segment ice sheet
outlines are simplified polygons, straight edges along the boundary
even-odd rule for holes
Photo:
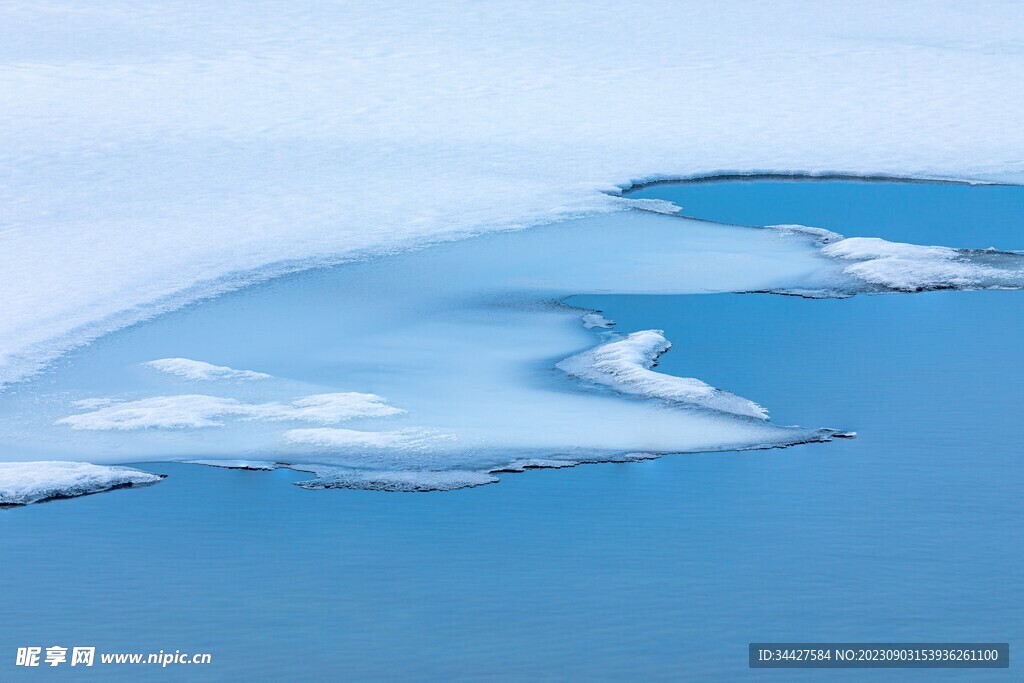
[[[986,268],[1010,286],[1020,254],[910,245],[873,238],[847,238],[826,230],[794,225],[771,229],[730,227],[642,210],[456,242],[296,276],[245,290],[138,327],[84,353],[49,386],[38,382],[0,402],[2,414],[20,419],[0,422],[0,445],[35,441],[26,448],[39,457],[65,457],[73,451],[91,458],[256,461],[309,470],[330,481],[323,486],[412,490],[461,487],[496,481],[495,473],[535,467],[623,461],[636,455],[777,447],[844,436],[833,429],[775,426],[762,405],[697,378],[664,374],[653,368],[672,343],[656,330],[611,330],[603,315],[559,303],[573,294],[602,292],[655,293],[770,291],[833,297],[880,291],[911,291],[906,278],[930,271],[932,278],[923,289],[991,285],[991,281],[968,283],[941,268]],[[168,393],[194,380],[138,367],[154,358],[201,358],[212,349],[230,362],[227,379],[203,383],[207,393]],[[854,268],[866,266],[899,274],[898,284],[873,282]],[[246,367],[264,377],[259,382],[231,381],[231,367]]]
[[[627,203],[602,193],[641,178],[691,176],[719,170],[820,170],[982,178],[1022,176],[1024,151],[1019,82],[1024,82],[1019,3],[918,2],[879,7],[871,2],[678,3],[445,3],[443,9],[406,0],[361,4],[138,2],[110,0],[82,5],[14,0],[0,6],[0,174],[0,383],[23,377],[68,348],[160,310],[294,268],[486,231],[526,226],[594,212],[623,210]]]
[[[631,460],[668,453],[764,448],[832,439],[833,429],[773,425],[760,405],[694,378],[674,377],[650,369],[670,343],[656,331],[610,331],[611,322],[598,313],[558,303],[571,294],[602,291],[695,293],[811,284],[832,266],[802,235],[781,239],[775,231],[723,227],[642,210],[456,242],[327,270],[311,272],[246,289],[112,336],[104,343],[82,351],[49,383],[36,380],[0,400],[0,419],[0,449],[19,443],[39,458],[70,454],[110,461],[164,460],[258,462],[314,471],[328,486],[409,490],[462,487],[497,481],[495,473],[530,468]],[[213,353],[228,368],[244,368],[265,376],[259,381],[209,380],[196,392],[196,381],[147,367],[154,358],[202,359]]]

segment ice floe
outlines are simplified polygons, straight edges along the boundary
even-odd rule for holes
[[[809,296],[847,296],[863,292],[916,292],[947,289],[1024,289],[1024,255],[1009,251],[965,249],[894,242],[876,237],[847,237],[825,229],[792,225],[768,226],[786,235],[801,234],[812,237],[821,255],[840,264],[842,277],[824,277],[818,286],[774,288],[770,291],[801,294]]]
[[[151,485],[160,481],[164,476],[127,467],[97,465],[81,462],[57,461],[37,461],[33,462],[0,462],[0,506],[17,506],[57,499],[75,497],[120,488]]]
[[[589,313],[582,316],[583,326],[587,329],[599,328],[602,329],[610,329],[614,327],[615,323],[612,321],[607,319],[602,315],[598,313]]]

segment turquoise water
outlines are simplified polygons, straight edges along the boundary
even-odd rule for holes
[[[1020,350],[1024,301],[1018,293],[985,291],[863,296],[837,301],[763,295],[593,295],[573,297],[570,304],[601,309],[623,331],[660,327],[674,343],[658,370],[702,379],[768,406],[775,424],[829,425],[858,431],[858,439],[756,452],[671,456],[648,462],[502,475],[501,485],[443,493],[404,495],[364,491],[309,492],[287,484],[309,476],[286,471],[244,472],[156,462],[141,467],[171,475],[158,485],[0,513],[4,610],[0,649],[12,662],[17,645],[95,645],[104,651],[211,651],[213,666],[164,670],[106,667],[64,675],[70,680],[790,680],[1013,680],[1015,671],[749,671],[746,646],[750,641],[1009,641],[1013,651],[1024,635],[1021,527],[1023,470],[1015,427],[1024,404],[1024,354]],[[961,186],[769,181],[651,187],[643,192],[681,203],[689,216],[725,219],[717,211],[745,207],[747,224],[804,223],[855,234],[961,246],[1019,247],[1020,190]],[[125,334],[153,340],[174,330],[164,317],[152,338],[144,326]],[[0,678],[24,681],[52,676],[10,668]],[[950,213],[960,218],[939,224],[941,239],[927,240],[929,226]],[[932,213],[933,201],[979,209]],[[860,218],[885,216],[894,232]]]

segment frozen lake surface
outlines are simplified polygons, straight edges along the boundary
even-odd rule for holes
[[[691,293],[815,287],[839,279],[856,289],[860,282],[842,275],[805,234],[708,224],[645,210],[664,206],[637,201],[640,208],[523,231],[494,234],[328,269],[309,271],[240,290],[113,334],[67,356],[56,370],[0,393],[0,443],[11,459],[84,460],[101,463],[158,460],[245,461],[267,466],[279,463],[314,474],[315,486],[412,490],[459,488],[495,482],[497,472],[541,465],[558,467],[582,462],[648,458],[662,453],[760,448],[831,439],[835,426],[770,422],[768,407],[690,374],[666,375],[653,367],[672,342],[657,328],[615,327],[586,308],[564,304],[570,295],[598,293]]]
[[[163,462],[138,467],[170,476],[155,486],[6,511],[1,515],[4,567],[5,621],[0,646],[93,644],[111,651],[174,649],[214,652],[214,666],[187,672],[193,680],[260,678],[464,680],[745,680],[747,643],[755,640],[946,641],[968,638],[1021,642],[1024,585],[1019,572],[1022,466],[1013,427],[1024,403],[1024,355],[1020,353],[1024,300],[1016,291],[939,291],[816,299],[760,294],[657,295],[592,293],[566,301],[583,309],[600,309],[621,333],[657,328],[674,344],[655,370],[668,375],[695,377],[768,407],[774,424],[828,425],[858,431],[858,439],[764,451],[678,455],[645,462],[502,475],[501,485],[431,495],[398,495],[376,491],[312,492],[287,484],[310,476],[287,471],[247,472]],[[185,364],[138,365],[178,354],[311,384],[380,378],[379,368],[307,352],[325,339],[345,339],[341,320],[313,332],[298,323],[333,300],[347,301],[343,268],[258,286],[124,331],[72,356],[58,369],[4,399],[61,411],[86,390],[115,395],[160,382],[232,382],[237,391],[267,391],[245,402],[283,407],[281,379],[223,376],[226,371]],[[962,247],[1017,247],[1022,202],[1020,189],[934,185],[759,181],[651,187],[641,192],[678,202],[689,215],[755,224],[803,223],[853,235]],[[792,284],[793,264],[818,263],[808,240],[637,213],[624,219],[693,226],[708,244],[745,236],[746,252],[781,249],[777,284]],[[603,328],[580,326],[581,310],[557,309],[514,313],[558,331],[557,343],[591,348]],[[140,453],[152,445],[133,430],[70,430],[83,447],[97,452],[121,436]],[[163,672],[124,668],[81,672],[81,680],[157,680]],[[256,439],[280,422],[269,420],[205,432]],[[572,378],[539,372],[542,392],[573,396]],[[189,443],[182,428],[142,430],[156,445]],[[876,680],[933,680],[926,671],[876,672]],[[620,407],[649,401],[597,388],[594,394]],[[616,231],[599,223],[578,227],[580,241]],[[947,671],[948,680],[979,681],[979,672]],[[360,388],[397,396],[401,382]],[[294,310],[295,292],[311,294],[329,292]],[[761,671],[766,680],[791,680],[785,671]],[[844,675],[805,672],[808,681]],[[477,249],[468,242],[440,249]]]

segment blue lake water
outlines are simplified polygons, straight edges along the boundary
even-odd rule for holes
[[[365,491],[307,491],[288,484],[309,476],[288,471],[245,472],[159,462],[140,467],[171,475],[159,485],[12,510],[0,513],[1,654],[11,662],[18,645],[94,645],[105,651],[179,650],[214,653],[213,666],[162,670],[104,667],[57,676],[71,680],[880,680],[1014,680],[1014,671],[749,671],[746,647],[752,641],[1009,641],[1013,652],[1024,636],[1024,547],[1020,542],[1024,472],[1015,428],[1024,405],[1024,299],[1019,292],[982,291],[882,295],[816,300],[768,295],[589,295],[570,298],[572,305],[602,310],[623,331],[662,328],[674,346],[661,360],[659,371],[704,379],[770,408],[773,422],[857,430],[858,439],[756,452],[677,455],[647,462],[503,475],[500,485],[443,493],[399,494]],[[804,223],[849,234],[964,247],[1023,247],[1024,194],[1016,188],[826,181],[735,181],[653,186],[633,194],[675,200],[689,216],[747,224]],[[38,680],[54,673],[3,666],[0,680]],[[147,338],[145,324],[122,337]]]
[[[812,181],[797,179],[771,178],[755,180],[717,181],[713,179],[687,183],[651,184],[628,193],[629,197],[667,199],[682,207],[683,215],[737,225],[758,225],[797,224],[826,228],[850,236],[873,236],[895,241],[930,245],[982,249],[992,246],[1003,249],[1022,249],[1020,232],[1024,219],[1024,198],[1019,186],[980,185],[922,182],[869,182],[837,179]]]

